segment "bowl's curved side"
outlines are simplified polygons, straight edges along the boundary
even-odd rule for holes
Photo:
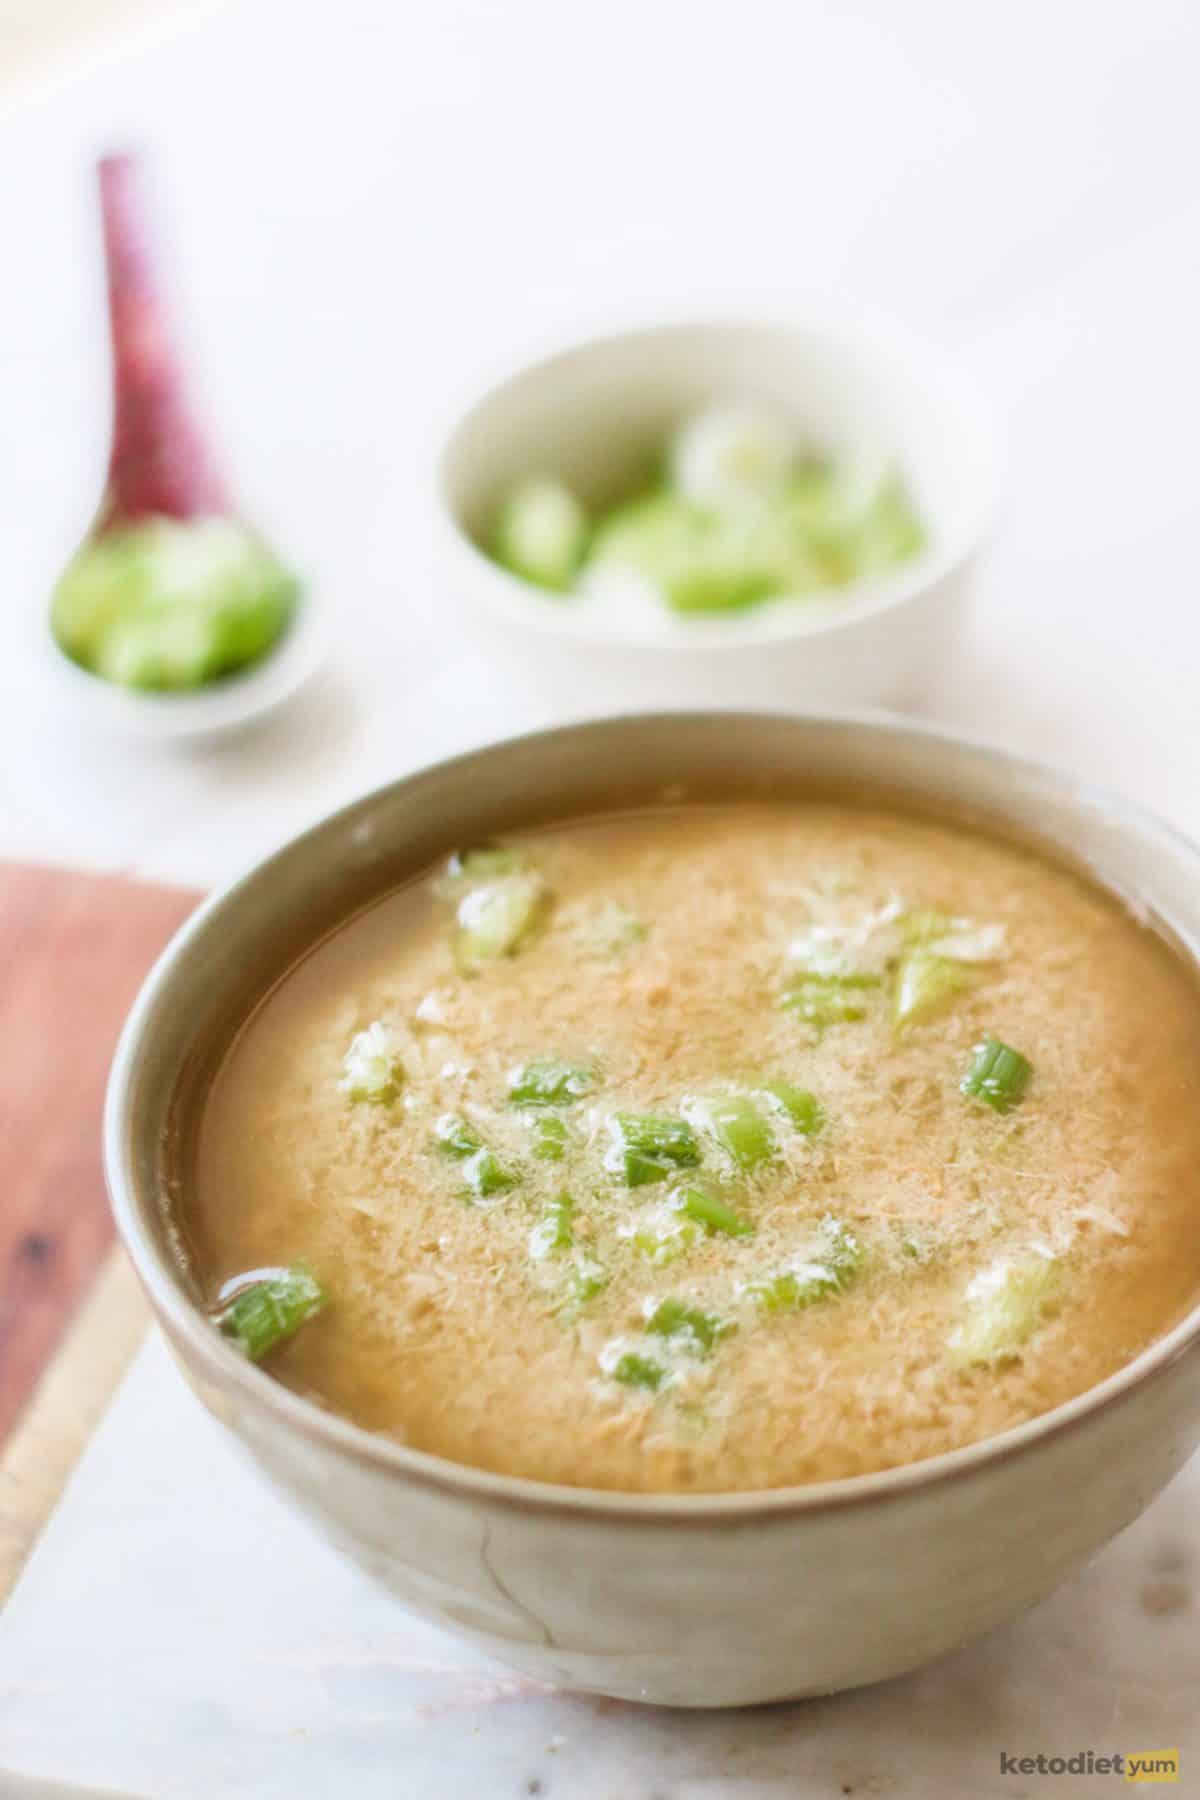
[[[188,1378],[275,1484],[409,1603],[538,1678],[682,1705],[745,1702],[857,1684],[908,1668],[1021,1610],[1142,1509],[1200,1438],[1199,1311],[1095,1390],[1015,1430],[924,1464],[813,1488],[707,1496],[614,1495],[495,1477],[371,1436],[296,1396],[244,1361],[204,1318],[173,1253],[163,1155],[181,1085],[221,1040],[245,995],[351,906],[465,842],[626,801],[793,789],[800,783],[954,809],[1043,841],[1092,870],[1200,963],[1200,856],[1189,843],[1124,803],[1027,762],[924,726],[861,718],[679,713],[609,719],[520,738],[437,766],[367,797],[294,841],[201,909],[166,951],[138,998],[115,1059],[106,1117],[106,1167],[118,1228]]]
[[[958,658],[977,568],[974,552],[882,609],[866,612],[848,609],[839,617],[831,606],[828,629],[803,635],[734,638],[701,623],[688,643],[667,640],[632,643],[599,634],[588,640],[540,619],[535,608],[553,607],[556,602],[507,597],[504,591],[516,582],[472,547],[452,540],[442,546],[448,584],[469,616],[472,632],[491,665],[501,666],[516,691],[569,695],[581,710],[604,708],[617,697],[624,709],[703,701],[711,706],[819,707],[825,710],[916,701],[952,673]]]
[[[477,1493],[438,1491],[292,1431],[268,1410],[232,1402],[177,1338],[172,1346],[201,1397],[263,1474],[323,1535],[415,1611],[535,1680],[630,1700],[684,1707],[740,1706],[839,1691],[910,1671],[1023,1612],[1141,1513],[1200,1443],[1200,1351],[1194,1346],[1118,1401],[1020,1454],[977,1464],[958,1477],[821,1512],[659,1523],[595,1509],[540,1515]]]

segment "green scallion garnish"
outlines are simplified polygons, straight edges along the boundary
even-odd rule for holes
[[[613,1379],[627,1386],[642,1388],[651,1392],[657,1391],[665,1378],[665,1371],[658,1363],[635,1352],[625,1352],[617,1361],[611,1371]]]
[[[588,1094],[595,1084],[596,1074],[593,1068],[552,1058],[531,1061],[515,1072],[511,1078],[507,1096],[510,1103],[517,1106],[550,1108],[570,1106]]]
[[[727,1205],[708,1187],[689,1185],[680,1192],[674,1203],[678,1211],[710,1232],[715,1232],[730,1236],[746,1236],[752,1234],[752,1227]]]
[[[538,1114],[529,1119],[531,1154],[540,1161],[562,1161],[566,1153],[568,1137],[566,1125],[562,1119],[552,1114]]]
[[[684,1111],[690,1123],[729,1157],[739,1169],[749,1171],[773,1160],[776,1153],[775,1141],[769,1123],[746,1094],[716,1094],[689,1098],[684,1104]]]
[[[731,1328],[716,1315],[687,1305],[676,1297],[662,1300],[646,1320],[646,1330],[672,1340],[679,1340],[682,1346],[697,1354],[707,1354],[722,1335]]]
[[[571,1247],[574,1242],[573,1216],[574,1212],[574,1200],[569,1194],[561,1194],[547,1205],[538,1224],[531,1231],[529,1242],[530,1253],[535,1260],[542,1260],[557,1252]]]
[[[325,1295],[315,1276],[301,1263],[268,1272],[245,1287],[218,1313],[217,1322],[222,1332],[233,1340],[250,1360],[258,1362],[288,1340],[304,1322],[321,1309],[325,1302]]]
[[[880,986],[880,977],[863,974],[838,975],[809,973],[801,976],[782,996],[780,1005],[820,1031],[831,1025],[861,1021],[866,1015],[866,993]]]
[[[612,1173],[620,1175],[630,1187],[656,1182],[667,1178],[679,1169],[697,1166],[700,1161],[700,1149],[693,1131],[684,1119],[670,1115],[618,1113],[611,1120],[613,1143],[605,1158],[606,1165]]]
[[[807,1136],[816,1134],[824,1125],[824,1111],[812,1093],[780,1080],[772,1080],[761,1084],[758,1090],[778,1112],[782,1113],[796,1130]]]
[[[971,1065],[960,1084],[961,1093],[986,1104],[998,1112],[1005,1113],[1022,1100],[1033,1073],[1032,1065],[1024,1055],[997,1039],[989,1037],[975,1048]]]

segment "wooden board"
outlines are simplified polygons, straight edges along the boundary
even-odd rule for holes
[[[140,981],[168,937],[197,902],[192,892],[66,870],[0,863],[0,1445],[9,1436],[111,1249],[113,1236],[100,1165],[100,1128],[104,1087],[116,1037]],[[77,1451],[77,1427],[96,1405],[94,1390],[128,1355],[129,1322],[141,1320],[133,1288],[118,1269],[95,1299],[87,1344],[60,1399],[61,1443],[42,1415],[36,1456],[26,1460],[44,1473],[55,1494],[52,1471]],[[7,1461],[0,1482],[0,1546],[25,1534],[29,1482],[18,1505]]]

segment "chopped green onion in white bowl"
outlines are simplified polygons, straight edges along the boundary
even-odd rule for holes
[[[448,434],[438,464],[441,571],[491,655],[541,683],[562,684],[578,703],[691,700],[849,704],[889,699],[928,679],[953,653],[990,501],[990,454],[984,429],[944,362],[893,330],[850,323],[836,315],[782,322],[705,321],[645,327],[593,338],[529,364],[485,391]]]

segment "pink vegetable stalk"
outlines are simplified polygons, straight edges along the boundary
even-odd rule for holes
[[[98,530],[156,515],[182,519],[229,514],[228,496],[215,471],[209,449],[190,410],[151,248],[138,160],[127,154],[104,157],[98,168],[113,364],[113,425],[109,465]]]
[[[56,586],[50,624],[61,649],[80,666],[120,686],[161,690],[196,689],[257,661],[275,645],[293,618],[299,589],[293,576],[235,515],[189,407],[158,281],[139,189],[139,164],[128,155],[103,158],[98,169],[112,345],[114,406],[111,447],[104,493],[92,530]]]

